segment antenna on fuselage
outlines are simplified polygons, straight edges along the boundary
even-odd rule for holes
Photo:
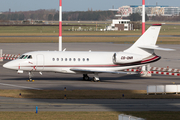
[[[62,0],[59,0],[59,51],[62,51]]]

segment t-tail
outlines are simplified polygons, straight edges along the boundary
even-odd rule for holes
[[[154,50],[156,50],[154,49],[159,50],[171,51],[174,49],[162,48],[158,47],[156,44],[159,34],[161,28],[161,24],[152,24],[154,25],[150,26],[142,36],[129,48],[125,50],[124,51],[124,52],[138,54],[142,55],[147,56],[154,54]]]
[[[154,25],[150,26],[142,36],[129,48],[123,51],[127,53],[132,53],[141,55],[145,56],[149,56],[154,54],[154,50],[160,50],[169,51],[173,51],[173,49],[165,48],[161,48],[156,45],[156,44],[159,34],[161,28],[161,24],[152,24]]]
[[[131,47],[123,51],[124,56],[123,57],[121,52],[121,54],[115,53],[113,57],[114,58],[114,62],[115,64],[128,65],[135,65],[151,63],[156,61],[160,59],[161,57],[156,55],[154,52],[154,50],[160,50],[171,51],[174,49],[165,48],[161,48],[156,45],[156,44],[161,27],[161,24],[153,24],[152,26],[148,28],[148,29]],[[129,57],[126,57],[127,56]]]

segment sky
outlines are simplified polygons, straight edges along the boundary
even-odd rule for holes
[[[140,5],[142,4],[142,0],[62,0],[63,7],[62,5],[63,11],[86,11],[89,9],[87,8],[94,10],[105,10],[112,9],[112,5],[116,9],[121,6],[130,5]],[[58,10],[59,8],[59,0],[0,0],[0,12],[10,11],[9,10],[10,8],[12,12],[17,11],[30,11],[41,9],[54,9]],[[146,5],[156,5],[156,1],[158,4],[159,5],[166,5],[171,6],[180,7],[180,0],[146,0]]]

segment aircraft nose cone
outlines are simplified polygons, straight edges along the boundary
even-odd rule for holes
[[[18,68],[18,64],[17,61],[10,61],[6,63],[2,66],[5,68],[15,70]]]
[[[13,68],[14,64],[12,63],[15,63],[11,61],[6,63],[2,66],[5,68],[9,69],[13,69],[14,67]]]
[[[6,63],[2,66],[5,68],[9,68],[10,66],[9,67],[8,63]]]

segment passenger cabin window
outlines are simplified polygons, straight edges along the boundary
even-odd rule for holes
[[[55,61],[55,58],[52,58],[53,61]]]
[[[75,60],[80,61],[81,61],[81,58],[59,58],[61,59],[57,58],[56,59],[57,61],[61,60],[61,61],[65,60],[63,61],[77,61]],[[90,61],[90,59],[88,58],[82,58],[82,61]],[[53,61],[55,61],[55,58],[52,58]]]

